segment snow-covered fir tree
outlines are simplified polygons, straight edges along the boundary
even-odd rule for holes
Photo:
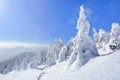
[[[55,64],[56,64],[56,60],[55,55],[53,51],[53,47],[49,46],[46,58],[46,62],[45,63],[46,67],[49,67]]]
[[[39,53],[29,52],[24,52],[10,59],[0,63],[0,73],[5,74],[6,74],[12,71],[13,70],[19,70],[17,71],[25,70],[29,68],[37,68],[38,66],[46,63],[46,58],[48,51],[47,53],[47,49],[41,49]]]
[[[116,50],[120,49],[120,25],[117,23],[112,23],[112,26],[110,34],[110,39],[108,43],[106,48],[110,48],[112,51],[116,51]]]
[[[107,54],[111,53],[119,49],[120,49],[120,27],[119,23],[112,23],[112,27],[110,32],[106,32],[106,31],[102,29],[101,28],[97,34],[97,32],[94,28],[93,30],[94,34],[93,33],[94,39],[95,40],[99,53],[101,53],[105,54],[103,53]]]
[[[73,48],[73,51],[72,51],[70,56],[68,60],[68,69],[72,70],[73,71],[77,70],[89,60],[92,58],[96,57],[97,55],[98,57],[98,54],[94,40],[92,40],[92,38],[88,35],[90,27],[90,25],[88,21],[86,19],[86,14],[85,16],[83,5],[80,7],[80,12],[79,17],[77,23],[77,27],[78,31],[77,34],[73,39],[73,44],[71,48]]]
[[[118,38],[120,35],[120,27],[119,23],[112,23],[111,33],[110,31],[110,33],[111,37]]]
[[[100,48],[98,49],[103,48],[104,48],[104,45],[106,45],[110,39],[110,37],[109,33],[102,29],[99,30],[99,32],[98,34],[94,28],[93,30],[94,34],[93,34],[95,42],[96,42],[97,48]]]
[[[73,44],[74,42],[73,43],[73,38],[69,40],[67,44],[68,45],[66,45],[63,47],[62,48],[60,51],[58,61],[60,62],[66,60],[67,60],[74,48]]]
[[[53,44],[52,46],[51,44],[51,49],[53,53],[55,56],[56,60],[58,60],[60,51],[61,49],[64,45],[61,39],[55,39],[54,43]]]

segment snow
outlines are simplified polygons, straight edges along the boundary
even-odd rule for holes
[[[80,68],[81,69],[75,72],[68,71],[67,68],[66,64],[68,64],[68,62],[67,61],[61,62],[55,65],[50,67],[51,68],[48,68],[43,71],[36,69],[28,69],[24,71],[13,71],[5,75],[0,75],[0,80],[37,80],[40,74],[41,76],[39,80],[81,80],[79,79],[86,80],[119,80],[120,78],[120,68],[119,70],[120,66],[120,51],[116,51],[115,53],[102,56],[97,57],[90,60],[90,61]]]
[[[36,68],[40,65],[45,64],[46,60],[47,50],[46,49],[42,49],[38,52],[40,53],[29,52],[25,52],[18,55],[10,59],[0,63],[0,73],[2,74],[6,74],[14,70],[19,70],[17,71],[26,70],[28,68]]]
[[[120,26],[119,23],[112,23],[112,27],[110,32],[106,32],[105,30],[101,29],[100,29],[98,33],[97,33],[95,29],[93,29],[94,34],[93,34],[95,42],[96,42],[96,45],[98,49],[99,54],[102,55],[111,53],[115,52],[115,51],[120,49],[120,32],[119,34],[120,30]]]
[[[118,37],[116,36],[120,35],[120,27],[119,23],[112,23],[112,27],[111,32],[110,34],[115,37]]]
[[[66,45],[61,48],[59,55],[58,61],[60,62],[68,59],[68,58],[71,54],[74,48],[74,38],[70,39]]]
[[[39,75],[41,71],[40,70],[32,69],[28,69],[24,71],[13,71],[8,74],[4,75],[0,75],[0,80],[37,80],[37,78]]]
[[[83,5],[80,7],[80,12],[77,24],[78,33],[77,34],[73,39],[73,51],[72,51],[69,59],[68,60],[68,69],[69,67],[71,71],[75,71],[80,69],[80,67],[84,65],[88,60],[89,62],[89,59],[93,58],[97,56],[98,56],[98,54],[96,46],[94,40],[92,40],[92,38],[88,35],[89,31],[90,25],[87,19],[86,18],[86,14],[85,16]],[[64,52],[66,52],[65,50]]]
[[[67,49],[65,45],[60,51],[58,61],[60,62],[65,60],[66,59]]]
[[[11,58],[24,52],[32,52],[39,53],[40,49],[43,48],[47,48],[48,46],[49,45],[44,45],[40,44],[42,45],[38,44],[33,44],[18,42],[0,42],[0,62],[7,60]]]
[[[119,80],[120,78],[120,68],[119,70],[120,66],[120,51],[116,51],[115,53],[103,56],[100,56],[90,60],[88,63],[81,67],[79,71],[75,72],[66,71],[66,66],[67,62],[62,62],[54,66],[53,66],[46,71],[43,73],[45,73],[41,78],[41,80],[81,80],[79,79],[86,80]]]
[[[80,7],[80,10],[79,17],[77,23],[78,35],[82,33],[88,34],[89,32],[90,25],[88,21],[86,19],[86,14],[85,16],[83,5]]]

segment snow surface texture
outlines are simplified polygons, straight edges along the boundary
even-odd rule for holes
[[[117,51],[112,54],[109,54],[104,56],[100,56],[92,59],[78,70],[77,72],[73,72],[69,71],[66,70],[67,66],[67,62],[65,61],[57,64],[49,68],[44,70],[44,71],[33,69],[28,69],[24,71],[13,71],[6,75],[0,75],[0,80],[81,80],[79,79],[86,80],[120,80],[120,51]]]
[[[67,62],[62,62],[54,66],[53,66],[44,72],[45,73],[41,78],[40,80],[120,80],[120,68],[119,70],[120,66],[120,51],[116,51],[115,53],[104,56],[100,56],[90,60],[90,61],[80,68],[81,69],[76,72],[74,72],[66,71],[66,66]]]
[[[0,75],[0,80],[37,80],[39,75],[41,72],[40,70],[32,69],[28,69],[24,71],[13,71],[8,74],[4,75]]]

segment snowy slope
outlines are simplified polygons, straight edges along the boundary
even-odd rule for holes
[[[115,53],[102,56],[97,57],[90,60],[90,61],[80,68],[80,70],[76,72],[72,72],[67,70],[67,61],[62,62],[55,65],[47,69],[46,69],[43,71],[35,69],[28,69],[25,71],[13,71],[5,75],[0,75],[0,80],[37,80],[37,79],[40,75],[40,79],[38,80],[120,80],[120,51],[116,51]]]
[[[37,80],[37,78],[39,75],[41,71],[40,70],[32,69],[28,69],[25,71],[13,71],[8,74],[4,75],[0,75],[0,80]]]
[[[64,62],[63,62],[48,69],[42,77],[41,79],[44,80],[120,80],[120,68],[119,70],[120,66],[120,51],[118,51],[112,54],[107,55],[98,57],[90,60],[89,62],[82,67],[81,68],[79,71],[75,72],[66,71],[66,64],[68,63]]]

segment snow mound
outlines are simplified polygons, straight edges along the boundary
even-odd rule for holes
[[[75,72],[66,71],[66,66],[67,62],[62,62],[54,66],[53,66],[47,70],[46,70],[44,75],[42,76],[40,80],[81,80],[79,79],[84,80],[119,80],[120,78],[120,68],[119,70],[120,66],[120,51],[116,51],[115,53],[103,56],[100,56],[90,60],[90,61],[83,66],[81,67],[79,71]]]

